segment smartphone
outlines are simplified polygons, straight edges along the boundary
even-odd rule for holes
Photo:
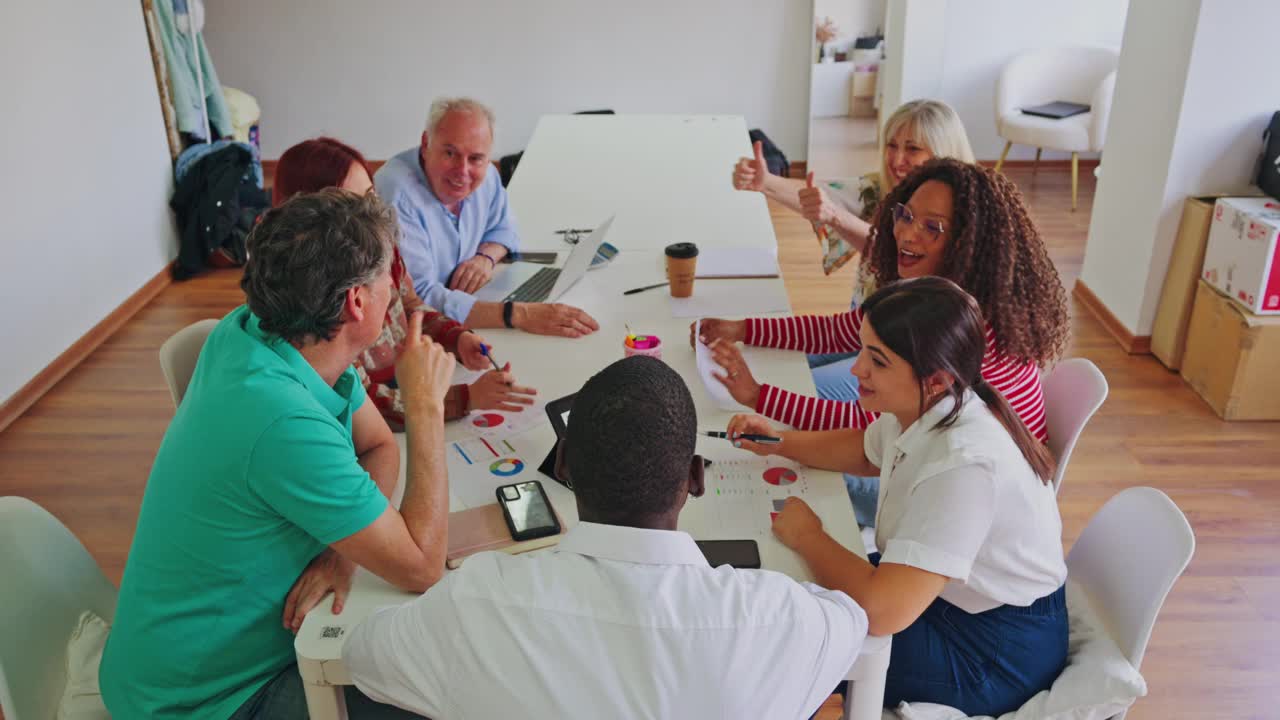
[[[504,517],[514,540],[521,541],[557,534],[561,531],[561,527],[548,499],[541,483],[535,480],[497,487],[496,492],[497,500],[503,511]]]
[[[735,568],[756,569],[761,568],[761,563],[758,546],[756,540],[699,540],[695,542],[713,568],[725,565],[729,565]]]

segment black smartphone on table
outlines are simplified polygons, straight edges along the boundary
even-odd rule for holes
[[[699,540],[695,542],[713,568],[725,565],[729,565],[735,568],[752,569],[760,569],[761,563],[758,546],[756,540]]]
[[[556,534],[561,531],[561,526],[552,508],[541,483],[537,479],[498,487],[496,491],[496,496],[513,539],[517,541],[524,541]]]

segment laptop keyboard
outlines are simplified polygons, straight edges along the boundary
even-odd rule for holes
[[[549,295],[561,272],[560,268],[541,268],[531,277],[505,298],[503,302],[543,302]]]

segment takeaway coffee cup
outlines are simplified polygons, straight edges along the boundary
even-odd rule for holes
[[[666,261],[666,270],[671,297],[686,298],[692,295],[696,270],[697,258],[699,251],[695,243],[688,242],[669,244],[665,249]]]

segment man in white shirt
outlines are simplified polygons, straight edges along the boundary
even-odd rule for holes
[[[680,377],[661,361],[634,356],[615,363],[590,379],[577,395],[558,457],[558,471],[575,489],[580,522],[565,535],[556,550],[522,556],[493,553],[477,554],[422,596],[400,607],[383,609],[354,630],[343,652],[354,685],[372,698],[435,718],[710,718],[803,718],[811,715],[852,667],[867,633],[864,611],[846,596],[769,571],[710,567],[691,537],[675,528],[686,498],[703,494],[703,463],[695,451],[696,419],[692,398]]]

